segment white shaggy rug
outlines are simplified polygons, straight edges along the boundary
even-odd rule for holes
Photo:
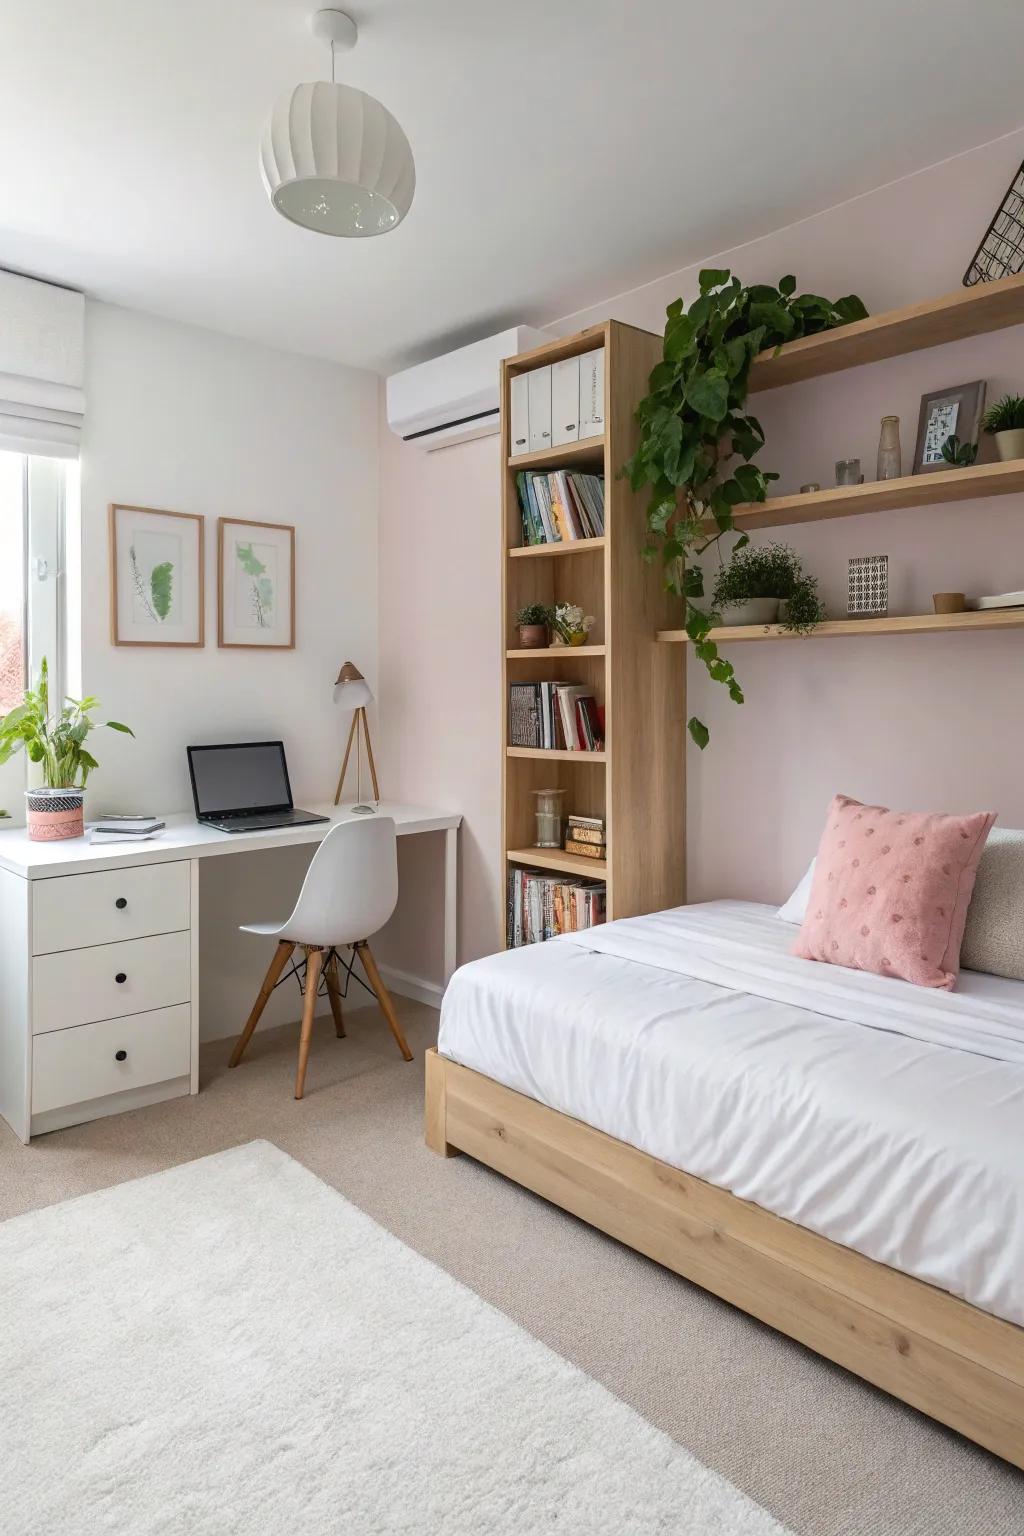
[[[0,1524],[5,1536],[302,1536],[312,1532],[355,1536],[649,1536],[785,1536],[773,1518],[601,1387],[385,1231],[273,1145],[260,1141],[0,1225]]]

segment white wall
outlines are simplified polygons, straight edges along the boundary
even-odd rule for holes
[[[296,803],[331,798],[348,721],[332,705],[332,688],[339,664],[351,656],[374,686],[377,672],[377,378],[367,373],[276,351],[90,300],[86,310],[87,408],[82,454],[82,682],[110,714],[134,727],[136,740],[101,732],[94,752],[101,764],[90,783],[89,812],[135,809],[163,813],[191,806],[185,750],[189,743],[281,737],[285,741]],[[206,646],[196,650],[113,647],[110,641],[107,506],[112,501],[202,514],[206,519]],[[234,1033],[261,979],[265,947],[234,932],[238,922],[275,912],[300,879],[304,860],[268,858],[208,861],[202,875],[202,1033],[207,1037]],[[294,651],[219,650],[216,641],[216,522],[218,515],[295,524],[297,641]],[[296,1017],[295,998],[281,990],[267,1019]]]

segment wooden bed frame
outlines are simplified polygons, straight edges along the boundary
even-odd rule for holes
[[[426,1055],[426,1143],[441,1156],[465,1153],[957,1431],[1020,1468],[1024,1468],[1024,1331],[936,1288],[821,1237],[455,1063],[431,1050]]]

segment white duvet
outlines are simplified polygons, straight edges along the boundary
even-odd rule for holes
[[[1024,983],[965,972],[952,994],[790,957],[794,929],[764,906],[723,900],[616,923],[473,962],[457,971],[444,996],[439,1041],[442,1054],[674,1165],[881,1262],[942,1287],[1002,1318],[1024,1325]]]

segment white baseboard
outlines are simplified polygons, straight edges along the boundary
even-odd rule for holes
[[[380,967],[383,980],[388,988],[399,995],[424,1003],[436,1009],[440,1008],[445,987],[392,967],[384,965]]]

